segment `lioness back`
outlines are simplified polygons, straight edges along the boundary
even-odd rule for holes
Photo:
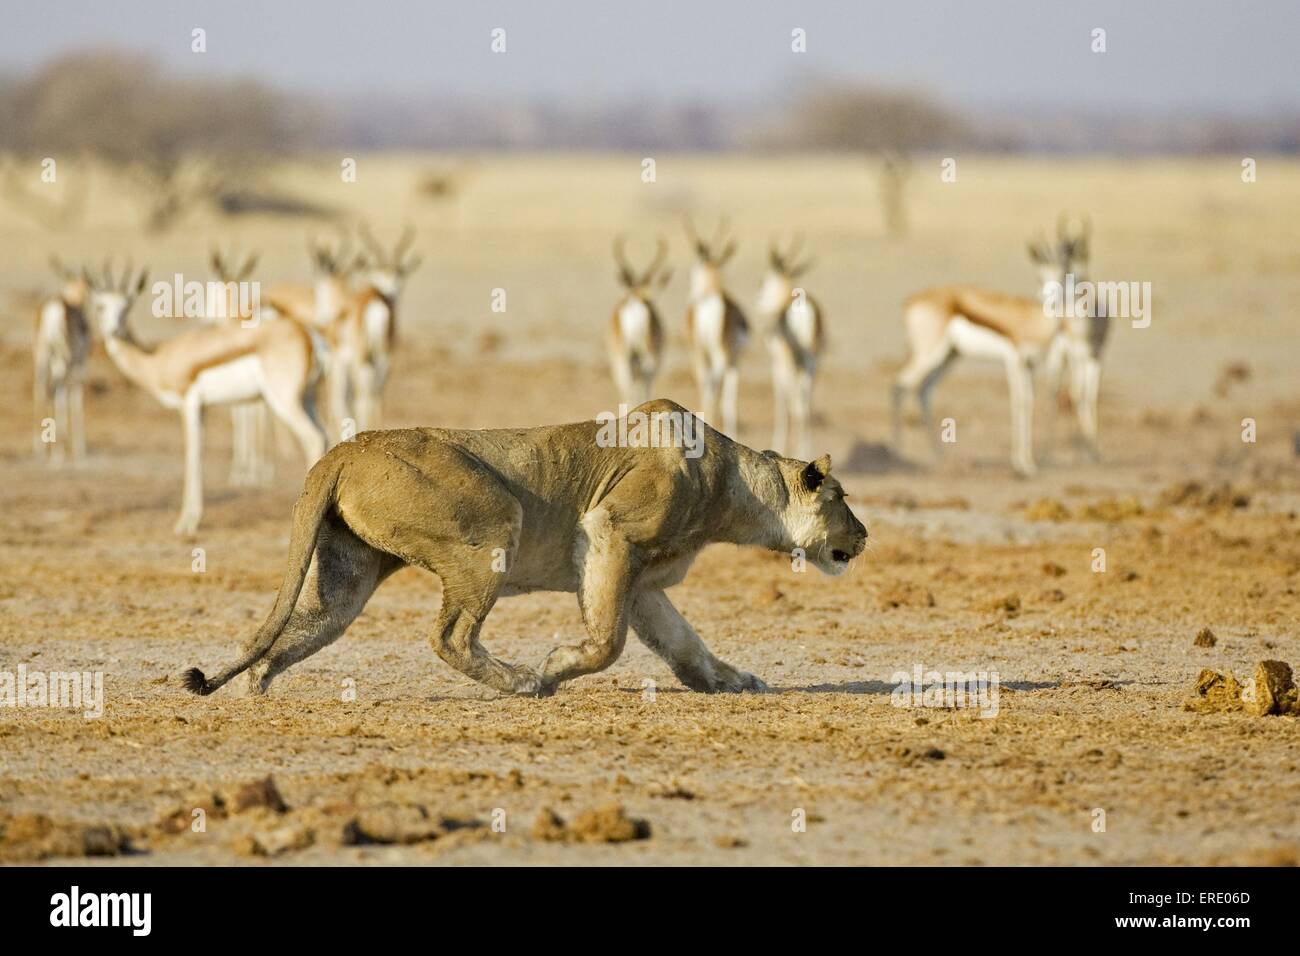
[[[591,421],[532,428],[470,430],[418,428],[365,432],[333,449],[317,468],[342,467],[339,485],[347,499],[338,508],[351,525],[365,521],[358,513],[370,496],[362,489],[385,480],[385,471],[395,459],[426,477],[431,491],[422,508],[463,510],[456,518],[468,535],[478,531],[475,515],[463,513],[468,497],[457,490],[462,482],[498,485],[520,505],[519,550],[521,571],[536,562],[567,561],[572,554],[582,516],[602,507],[608,508],[631,539],[639,543],[662,542],[673,549],[700,547],[716,496],[725,485],[728,469],[734,467],[732,442],[674,403],[662,400],[646,403],[629,413],[628,420],[638,421],[636,413],[673,415],[657,438],[620,427],[620,422]]]

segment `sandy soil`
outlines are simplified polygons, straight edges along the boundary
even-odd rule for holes
[[[885,453],[887,372],[900,359],[896,304],[908,287],[985,267],[1011,287],[1028,212],[991,225],[1004,248],[943,264],[934,250],[960,247],[936,228],[929,194],[917,199],[917,233],[898,250],[873,237],[838,245],[841,212],[809,225],[838,348],[821,383],[819,433],[872,535],[873,550],[842,579],[795,573],[783,557],[720,546],[706,552],[674,599],[719,656],[766,679],[775,693],[724,697],[690,693],[637,641],[607,673],[579,680],[548,700],[498,698],[439,662],[427,642],[440,591],[436,579],[408,568],[389,581],[341,641],[282,676],[265,699],[184,694],[178,673],[224,662],[271,605],[303,466],[282,448],[274,486],[254,491],[228,485],[229,416],[212,413],[205,525],[195,542],[171,537],[180,483],[179,424],[97,356],[89,404],[91,459],[81,470],[54,471],[30,462],[29,360],[13,325],[4,338],[0,450],[0,671],[102,671],[104,716],[40,707],[0,710],[0,860],[154,863],[1062,864],[1293,863],[1300,859],[1299,736],[1295,718],[1185,712],[1182,705],[1202,667],[1248,676],[1262,659],[1300,663],[1300,483],[1291,436],[1300,419],[1293,293],[1300,291],[1300,262],[1273,245],[1287,230],[1265,196],[1243,211],[1212,204],[1214,170],[1168,165],[1157,170],[1079,169],[1061,181],[1076,196],[1100,180],[1124,187],[1092,203],[1106,257],[1132,279],[1178,275],[1156,289],[1164,310],[1148,331],[1118,330],[1103,392],[1103,463],[1091,464],[1063,440],[1034,481],[1014,481],[1007,463],[1006,393],[995,368],[961,367],[939,391],[936,413],[957,418],[960,438],[942,464],[930,464],[914,428],[902,462]],[[579,420],[614,405],[597,331],[613,300],[602,221],[565,223],[555,209],[524,211],[519,242],[504,242],[492,210],[519,209],[526,192],[510,169],[487,168],[473,215],[427,235],[426,270],[411,286],[408,331],[390,395],[391,421],[469,427]],[[484,635],[495,654],[533,663],[580,627],[572,595],[535,595],[500,602]],[[997,672],[997,716],[963,708],[894,706],[894,673],[922,670]],[[742,392],[742,440],[763,447],[769,428],[768,372],[754,348]],[[512,287],[539,303],[484,318],[495,255],[529,278]],[[1049,174],[1012,165],[986,173],[995,187],[1047,208]],[[1125,174],[1166,184],[1149,201],[1185,212],[1139,233]],[[34,234],[11,226],[5,239],[34,276],[45,251]],[[678,348],[661,391],[689,403],[694,393]],[[1197,273],[1236,229],[1256,244],[1221,253],[1219,282]],[[302,230],[275,224],[266,241],[288,263]],[[563,179],[555,192],[582,211],[575,171],[542,165]],[[751,248],[736,285],[750,299],[759,260]],[[665,317],[680,326],[681,278],[664,298]],[[1251,373],[1216,389],[1217,372],[1236,361]],[[1178,256],[1147,241],[1155,233],[1178,235]],[[597,187],[619,160],[588,161]],[[197,259],[202,240],[187,234],[176,256]],[[1258,420],[1258,443],[1239,440],[1245,416]],[[693,181],[701,191],[721,173],[704,163]],[[814,215],[821,179],[803,173]],[[743,188],[719,200],[746,209]],[[573,274],[548,269],[571,254]]]

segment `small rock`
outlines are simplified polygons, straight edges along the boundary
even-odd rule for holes
[[[313,845],[315,841],[314,831],[302,825],[288,825],[268,832],[251,834],[245,847],[254,855],[269,857],[279,856],[286,853],[307,848]]]
[[[1069,509],[1062,503],[1054,499],[1046,498],[1040,498],[1024,510],[1024,517],[1030,521],[1046,521],[1061,522],[1068,521],[1071,516]]]
[[[1241,686],[1231,673],[1225,675],[1209,669],[1203,669],[1198,675],[1194,688],[1194,696],[1184,702],[1184,710],[1202,713],[1217,713],[1242,710]]]
[[[651,830],[648,821],[628,817],[620,804],[612,804],[584,812],[576,817],[571,825],[549,808],[542,808],[534,822],[531,833],[534,839],[557,842],[612,843],[645,839],[650,836]]]
[[[624,842],[649,838],[650,828],[647,821],[628,817],[621,805],[615,804],[587,811],[576,818],[570,828],[576,839],[582,842],[597,843]]]
[[[437,822],[431,819],[423,807],[416,805],[384,804],[361,811],[343,827],[342,842],[346,845],[407,845],[434,839],[442,832]]]
[[[995,612],[1001,612],[1011,616],[1018,614],[1021,608],[1021,600],[1018,594],[1012,593],[997,598],[988,605],[988,609]]]
[[[1209,628],[1205,627],[1198,632],[1194,640],[1194,645],[1198,647],[1214,647],[1217,643],[1217,638],[1213,631]]]
[[[1259,663],[1254,674],[1254,692],[1252,700],[1246,701],[1245,705],[1248,712],[1257,716],[1294,714],[1299,712],[1297,689],[1293,679],[1291,667],[1285,662],[1270,660]]]
[[[535,819],[530,833],[534,839],[552,842],[561,842],[569,838],[565,822],[556,812],[549,808],[542,808]]]
[[[234,813],[238,813],[259,807],[267,808],[277,813],[286,813],[288,808],[271,777],[267,776],[261,780],[242,786],[235,794],[231,801]]]

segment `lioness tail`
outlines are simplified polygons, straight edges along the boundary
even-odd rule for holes
[[[308,474],[304,490],[294,507],[287,568],[271,612],[259,630],[252,648],[234,664],[208,680],[199,668],[188,669],[183,676],[183,685],[190,692],[204,696],[210,694],[255,663],[267,653],[289,620],[302,588],[314,551],[320,525],[332,504],[340,467],[339,459],[326,456]]]

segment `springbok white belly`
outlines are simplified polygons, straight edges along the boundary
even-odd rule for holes
[[[1017,357],[1018,352],[1011,340],[986,327],[973,322],[962,316],[957,316],[948,323],[946,336],[960,354],[967,357],[1004,360]]]
[[[811,303],[807,302],[800,304],[793,304],[787,309],[786,320],[791,336],[799,347],[806,353],[811,353],[815,347],[816,329],[816,311]]]
[[[198,389],[203,405],[214,405],[240,403],[260,398],[262,393],[262,369],[260,359],[255,355],[249,355],[205,370],[199,374],[191,388]]]
[[[629,352],[645,354],[650,351],[650,311],[646,304],[639,299],[632,299],[623,304],[619,311],[619,330]]]
[[[696,301],[693,305],[693,318],[694,338],[696,346],[711,353],[720,353],[723,341],[726,307],[725,299],[719,294],[712,294]]]
[[[46,354],[65,362],[70,358],[70,350],[66,334],[65,310],[62,302],[56,300],[45,303],[40,312],[39,335]]]
[[[390,315],[388,307],[382,301],[372,301],[367,305],[363,318],[367,340],[372,354],[386,352],[389,329]]]

